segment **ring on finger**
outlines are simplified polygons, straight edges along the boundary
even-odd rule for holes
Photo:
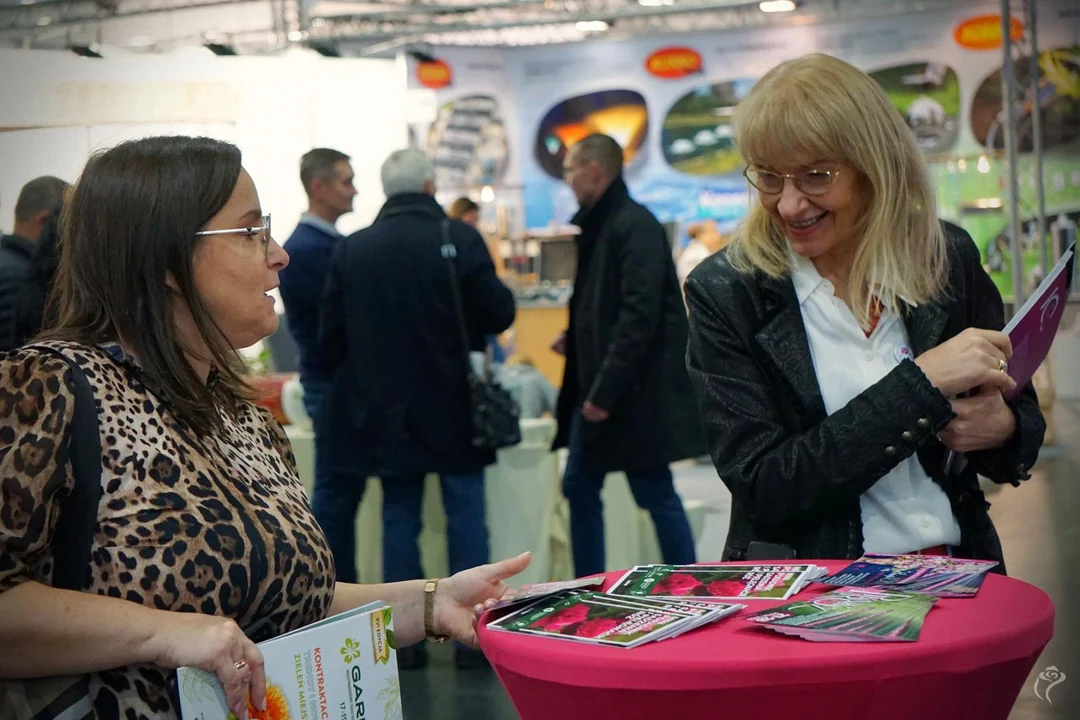
[[[247,667],[247,664],[245,660],[241,660],[239,661],[234,663],[234,667],[238,670],[242,670]]]
[[[1004,359],[1000,359],[998,365],[998,370],[1007,374],[1008,370],[1008,363]]]

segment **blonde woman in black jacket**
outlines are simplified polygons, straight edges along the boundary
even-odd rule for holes
[[[1002,298],[981,266],[977,248],[966,232],[938,221],[934,191],[914,138],[879,86],[868,75],[833,57],[813,55],[781,64],[765,75],[736,111],[736,137],[757,199],[729,249],[700,264],[685,285],[691,328],[687,362],[703,414],[711,457],[734,499],[724,559],[744,559],[754,542],[779,545],[801,558],[854,558],[865,552],[953,554],[1004,561],[978,480],[979,473],[998,483],[1020,484],[1038,455],[1045,428],[1032,385],[1018,388],[1006,372],[1012,349],[1003,327]]]

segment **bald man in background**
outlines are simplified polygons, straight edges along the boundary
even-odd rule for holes
[[[564,177],[581,206],[571,222],[582,230],[577,237],[578,263],[568,329],[560,346],[567,359],[558,406],[559,432],[554,446],[570,449],[562,489],[570,504],[571,535],[575,573],[579,577],[605,571],[603,504],[600,495],[606,473],[624,471],[637,504],[652,515],[665,564],[694,563],[694,541],[681,499],[675,489],[669,463],[703,454],[706,445],[685,363],[688,328],[682,294],[665,230],[652,214],[631,198],[622,176],[623,152],[615,140],[605,135],[591,135],[570,148],[564,160]]]

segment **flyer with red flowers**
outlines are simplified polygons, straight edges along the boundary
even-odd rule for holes
[[[594,576],[575,580],[550,582],[525,585],[515,590],[511,590],[489,609],[492,610],[512,606],[544,597],[555,595],[567,591],[601,586],[604,581],[604,576]]]
[[[748,621],[760,624],[771,630],[817,642],[912,642],[918,639],[925,618],[937,599],[925,594],[864,587],[847,587],[821,595],[809,600],[790,603],[746,617]]]
[[[751,564],[745,565],[659,565],[637,566],[626,573],[607,593],[612,595],[638,597],[694,597],[700,599],[735,600],[764,599],[777,600],[787,599],[802,590],[810,581],[827,573],[824,568],[810,564]]]
[[[600,593],[578,591],[544,599],[488,624],[489,629],[628,648],[673,637],[736,612],[746,606],[713,604],[707,608],[675,602],[659,603],[644,600],[616,598]]]

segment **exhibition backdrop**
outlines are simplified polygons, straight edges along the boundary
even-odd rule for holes
[[[710,217],[729,230],[745,213],[749,197],[730,127],[732,110],[764,72],[782,61],[816,51],[838,56],[869,72],[882,85],[927,154],[938,184],[943,214],[968,226],[989,256],[1005,230],[1003,168],[1000,20],[995,4],[856,21],[726,31],[706,34],[491,50],[442,48],[435,62],[410,62],[410,86],[436,92],[437,117],[413,128],[414,138],[438,157],[441,188],[491,186],[488,197],[519,197],[520,228],[567,222],[577,205],[560,177],[566,148],[593,131],[615,136],[626,152],[625,175],[632,192],[663,221],[685,223]],[[1080,21],[1072,2],[1040,2],[1039,35],[1041,77],[1038,94],[1043,114],[1047,211],[1051,214],[1080,210]],[[1032,96],[1018,98],[1020,149],[1030,157]],[[1031,216],[1033,173],[1023,164],[1021,213]],[[1017,58],[1022,77],[1027,73],[1027,58]],[[1021,33],[1022,23],[1014,18],[1013,33]]]

